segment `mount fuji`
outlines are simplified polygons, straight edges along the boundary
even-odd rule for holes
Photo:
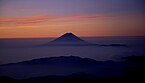
[[[72,33],[65,33],[65,34],[52,41],[49,42],[41,45],[42,46],[114,46],[112,47],[117,46],[117,47],[120,46],[123,47],[121,46],[125,47],[128,45],[123,44],[96,44],[88,42],[78,37]]]
[[[45,44],[43,45],[48,46],[93,46],[98,44],[93,44],[86,41],[78,37],[72,33],[65,33],[65,34],[52,41]]]

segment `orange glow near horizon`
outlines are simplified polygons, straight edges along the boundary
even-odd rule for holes
[[[92,37],[99,36],[145,36],[145,8],[144,1],[142,0],[111,0],[113,1],[105,0],[1,0],[0,3],[1,3],[0,14],[0,38],[30,38],[57,37],[65,33],[70,32],[74,33],[78,36]]]
[[[135,14],[133,15],[115,16],[94,15],[84,16],[85,15],[79,16],[36,16],[21,18],[0,18],[0,38],[31,38],[50,37],[57,37],[65,33],[70,32],[71,32],[79,36],[86,36],[84,37],[93,36],[145,36],[145,24],[142,22],[145,22],[142,15]]]

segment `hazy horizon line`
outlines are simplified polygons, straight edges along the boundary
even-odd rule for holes
[[[41,39],[46,38],[56,38],[61,37],[59,36],[57,37],[24,37],[12,38],[0,38],[1,39],[40,39],[43,38]],[[84,38],[91,38],[94,37],[92,38],[99,37],[145,37],[145,35],[141,35],[143,36],[79,36],[77,37]]]

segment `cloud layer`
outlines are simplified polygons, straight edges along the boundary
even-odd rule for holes
[[[106,18],[112,18],[112,16],[97,15],[91,15],[87,16],[83,15],[85,16],[34,16],[30,17],[16,18],[0,18],[0,24],[24,24],[37,23],[49,21],[49,22],[53,22],[60,21],[58,22],[69,21],[74,21],[79,20],[77,21],[84,20],[89,20],[101,18],[103,19]]]

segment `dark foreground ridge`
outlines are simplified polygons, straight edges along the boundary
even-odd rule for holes
[[[67,33],[63,35],[52,41],[42,45],[40,46],[114,46],[125,47],[128,45],[122,44],[96,44],[90,43],[78,37],[72,33]]]
[[[61,57],[54,57],[37,59],[16,63],[9,64],[3,65],[0,66],[0,81],[4,81],[4,83],[10,82],[19,83],[72,83],[83,82],[87,83],[106,82],[124,82],[127,80],[131,81],[130,82],[134,81],[141,82],[139,81],[144,81],[145,75],[145,71],[144,73],[145,67],[145,56],[131,56],[123,58],[123,61],[116,62],[114,61],[96,61],[92,59],[86,58],[82,58],[74,56],[67,56],[69,57],[63,56],[59,56]]]

